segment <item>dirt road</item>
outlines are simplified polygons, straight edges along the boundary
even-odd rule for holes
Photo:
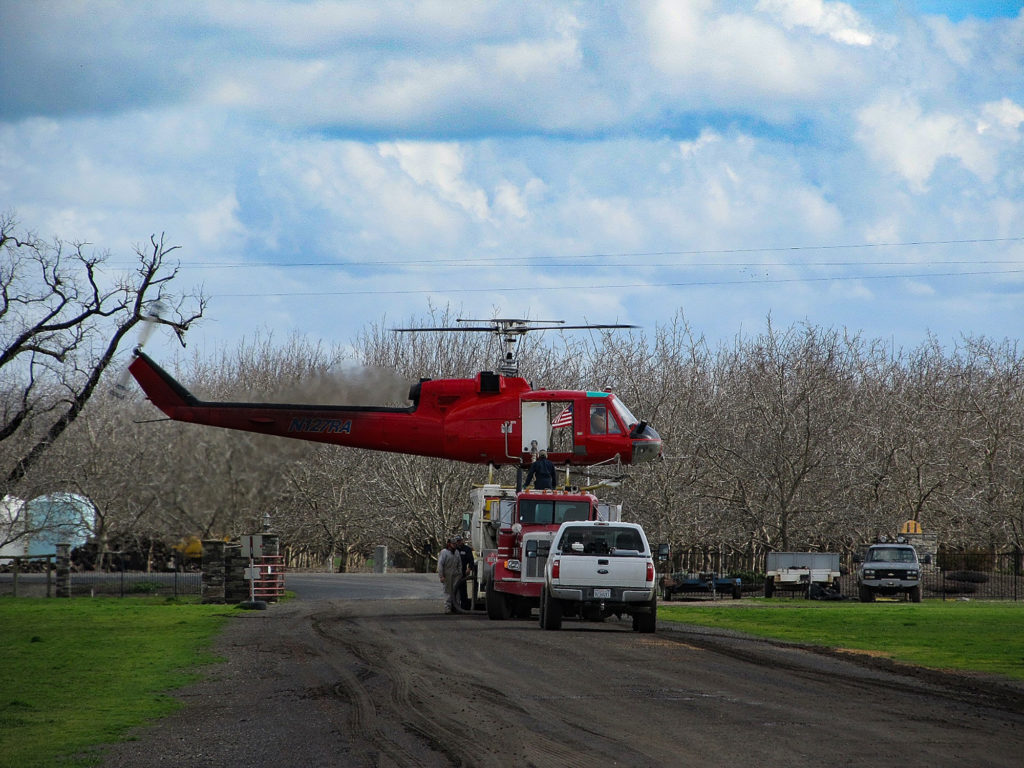
[[[229,661],[210,669],[208,680],[180,692],[185,709],[138,734],[138,740],[115,746],[103,764],[108,767],[193,766],[501,766],[860,766],[1019,766],[1024,749],[1024,687],[930,674],[917,676],[890,671],[876,664],[689,628],[642,635],[631,631],[629,621],[586,624],[567,621],[562,632],[540,631],[535,620],[491,621],[483,615],[445,616],[439,600],[297,600],[234,618],[217,648]]]

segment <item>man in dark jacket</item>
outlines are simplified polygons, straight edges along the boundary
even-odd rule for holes
[[[547,451],[541,450],[538,457],[532,464],[525,480],[524,484],[524,488],[530,485],[531,480],[535,479],[534,488],[538,490],[549,489],[553,489],[556,484],[556,470],[554,465],[547,457]]]
[[[467,579],[473,570],[474,560],[472,549],[461,536],[455,536],[456,550],[459,554],[461,559],[462,573],[462,578],[458,587],[458,594],[462,611],[468,611],[472,609],[472,605],[467,590]]]

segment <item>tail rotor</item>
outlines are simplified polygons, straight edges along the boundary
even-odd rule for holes
[[[136,344],[133,351],[133,359],[149,340],[153,332],[166,310],[165,306],[162,301],[158,300],[150,304],[141,317],[141,326]],[[125,399],[130,391],[129,385],[131,380],[131,375],[129,369],[131,361],[125,366],[112,390],[113,396],[119,399]]]

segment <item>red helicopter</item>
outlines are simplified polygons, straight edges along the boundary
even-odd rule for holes
[[[567,326],[561,321],[533,321],[521,319],[459,320],[464,323],[488,323],[484,325],[440,328],[400,328],[398,332],[448,331],[493,333],[502,339],[506,350],[497,372],[482,371],[473,378],[424,380],[410,387],[408,407],[284,404],[200,401],[138,348],[128,369],[153,404],[173,420],[373,450],[450,459],[475,464],[528,465],[542,449],[555,464],[590,466],[608,462],[631,464],[653,460],[661,454],[661,438],[650,425],[637,419],[615,395],[606,391],[535,390],[519,375],[515,349],[518,338],[529,331],[635,327],[622,325]]]

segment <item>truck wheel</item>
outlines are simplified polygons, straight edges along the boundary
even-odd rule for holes
[[[493,620],[507,620],[511,614],[509,602],[506,595],[495,590],[493,586],[493,581],[489,581],[485,592],[488,617]]]
[[[922,599],[921,585],[917,585],[911,588],[908,592],[908,596],[911,601],[915,603],[920,603]]]
[[[652,633],[656,631],[657,611],[657,598],[655,597],[649,602],[649,611],[644,613],[633,614],[633,629],[642,633]]]
[[[774,592],[774,578],[769,577],[765,579],[764,589],[764,593],[766,598],[771,598]]]
[[[540,619],[541,627],[546,630],[560,630],[562,621],[562,607],[560,601],[552,598],[544,587],[541,596]]]
[[[875,596],[872,590],[864,586],[859,586],[859,601],[864,603],[869,602],[874,602]]]

